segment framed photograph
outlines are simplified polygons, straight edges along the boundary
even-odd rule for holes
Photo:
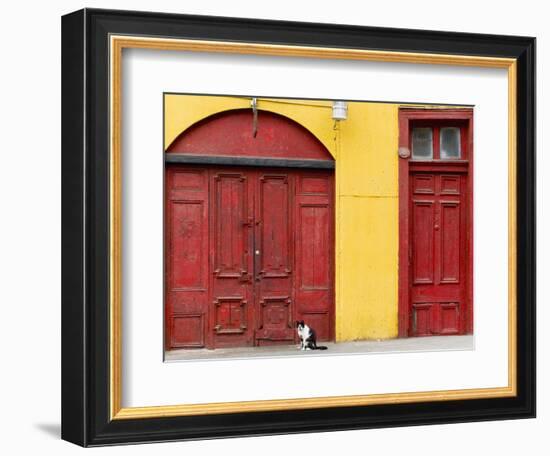
[[[62,438],[82,446],[337,430],[535,417],[535,38],[87,9],[62,17]]]

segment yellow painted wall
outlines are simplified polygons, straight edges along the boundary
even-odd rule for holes
[[[336,159],[336,245],[335,249],[336,273],[336,341],[397,337],[398,323],[398,123],[398,104],[352,102],[348,104],[348,119],[335,124],[331,117],[332,103],[327,101],[258,99],[258,108],[282,114],[302,124],[322,142]],[[165,149],[183,131],[196,122],[208,116],[225,110],[250,107],[250,98],[218,97],[166,94],[165,99]]]

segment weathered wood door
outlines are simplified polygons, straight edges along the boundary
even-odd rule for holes
[[[472,254],[473,241],[472,180],[473,167],[472,132],[472,109],[436,110],[401,109],[400,114],[400,163],[399,168],[400,190],[399,317],[399,336],[451,335],[472,333],[473,325],[472,296],[473,265]]]
[[[167,167],[166,192],[166,333],[168,348],[223,347],[296,343],[296,333],[293,322],[297,319],[304,319],[316,328],[320,341],[333,338],[333,182],[332,171],[259,168],[209,167],[171,165]]]

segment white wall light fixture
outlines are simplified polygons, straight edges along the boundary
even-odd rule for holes
[[[346,102],[344,101],[335,101],[333,102],[332,111],[332,118],[337,121],[343,120],[347,120],[347,115],[348,107]]]

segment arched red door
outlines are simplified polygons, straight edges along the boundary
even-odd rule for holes
[[[234,110],[209,117],[183,132],[169,147],[166,154],[165,269],[166,285],[165,320],[167,349],[201,347],[207,348],[296,343],[293,321],[302,319],[315,328],[321,341],[334,338],[334,238],[333,175],[334,161],[328,151],[310,132],[290,119],[273,113],[259,111],[255,136],[252,110]]]

